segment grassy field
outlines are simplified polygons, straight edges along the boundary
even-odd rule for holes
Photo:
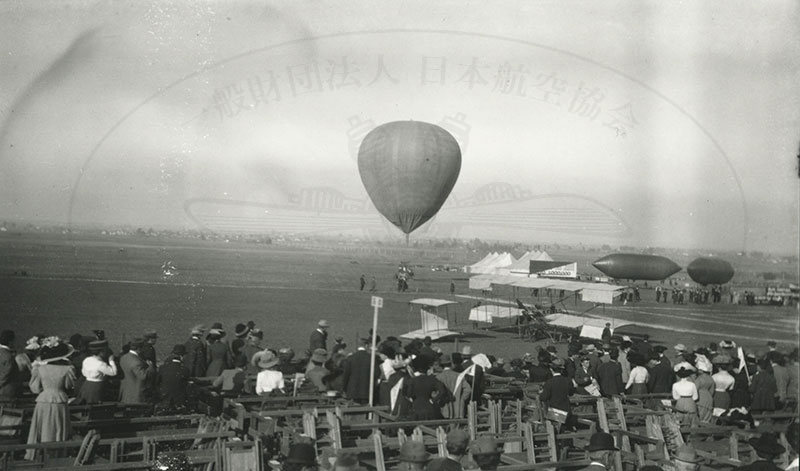
[[[267,343],[278,348],[288,346],[299,352],[307,348],[308,336],[320,318],[332,322],[331,336],[342,335],[350,345],[371,327],[370,293],[358,291],[358,278],[362,273],[377,280],[379,294],[385,298],[378,331],[384,336],[420,328],[418,314],[410,309],[407,301],[419,297],[449,298],[450,279],[456,280],[457,295],[481,295],[467,289],[466,274],[419,269],[408,293],[396,293],[394,275],[399,259],[396,255],[380,255],[348,252],[343,249],[311,250],[276,246],[174,239],[87,237],[72,241],[61,235],[1,235],[0,246],[0,328],[14,328],[21,340],[38,333],[68,336],[76,332],[87,334],[93,329],[104,329],[115,346],[151,327],[161,335],[157,348],[162,359],[174,344],[186,341],[192,324],[221,322],[230,333],[236,323],[252,320],[264,330]],[[710,306],[677,306],[653,303],[652,290],[642,290],[643,302],[633,306],[615,306],[594,309],[590,313],[637,323],[625,329],[634,332],[649,332],[654,339],[669,345],[680,342],[692,346],[728,337],[755,349],[764,349],[766,340],[776,339],[787,348],[798,343],[798,314],[793,308],[716,305]],[[457,330],[468,332],[459,344],[470,344],[474,350],[506,357],[532,351],[535,345],[510,333],[475,331],[466,317],[474,300],[457,296],[460,303],[450,317]],[[427,249],[410,262],[423,266],[452,262],[452,256],[439,256]],[[588,263],[600,254],[584,253],[556,253],[553,257]],[[168,280],[162,279],[160,267],[165,260],[173,260],[180,274]],[[585,312],[592,306],[570,298],[563,306],[574,312]],[[445,351],[452,351],[455,345],[451,340],[440,344]],[[533,302],[528,293],[517,293],[526,302]]]

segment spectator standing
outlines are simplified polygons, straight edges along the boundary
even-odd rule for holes
[[[566,416],[561,423],[566,427],[573,427],[573,418],[571,412],[571,407],[569,397],[574,394],[575,390],[572,380],[562,375],[564,363],[559,357],[551,362],[552,377],[544,384],[540,397],[541,401],[545,404],[549,414],[556,416]]]
[[[190,376],[189,370],[183,360],[188,353],[185,345],[178,344],[174,346],[169,356],[158,372],[158,380],[161,403],[168,407],[181,407],[186,406],[188,399],[188,383]]]
[[[359,347],[356,352],[344,361],[343,376],[343,386],[345,394],[351,399],[359,404],[369,404],[370,376],[371,354],[368,350],[370,344],[370,340],[366,338],[361,338]],[[375,359],[376,371],[374,377],[375,379],[379,378],[379,369],[378,371],[379,360]]]
[[[735,383],[735,379],[730,373],[731,358],[726,354],[720,354],[715,356],[712,362],[717,367],[717,372],[711,376],[715,384],[714,401],[714,409],[718,409],[719,413],[726,411],[731,407],[731,398],[730,393],[734,387]]]
[[[29,385],[31,392],[38,394],[30,426],[27,444],[66,441],[71,438],[71,425],[68,407],[69,398],[66,389],[73,388],[76,378],[74,368],[68,359],[74,350],[72,346],[62,341],[57,337],[48,337],[43,340],[40,356],[42,362],[34,364]],[[33,460],[36,455],[36,450],[28,449],[25,456],[26,460]]]
[[[619,353],[617,349],[611,349],[609,356],[609,361],[600,365],[597,371],[597,380],[599,384],[601,394],[605,397],[609,398],[615,395],[621,394],[624,390],[624,384],[622,380],[622,370],[618,360]]]
[[[680,425],[692,426],[696,424],[698,415],[697,410],[698,391],[696,385],[692,382],[690,378],[694,371],[694,367],[687,363],[680,363],[676,365],[676,376],[680,379],[672,385],[672,396],[675,401],[674,409],[676,418]]]
[[[222,331],[216,328],[210,330],[207,337],[208,343],[206,350],[206,358],[208,366],[204,376],[211,377],[218,377],[224,370],[229,368],[231,364],[230,352],[228,346],[222,342]]]
[[[14,350],[15,334],[12,330],[3,330],[0,334],[0,403],[5,402],[10,402],[16,399],[20,386],[20,370],[17,363]]]
[[[124,404],[133,403],[143,403],[148,402],[147,391],[148,384],[152,383],[152,375],[155,374],[153,365],[140,357],[139,351],[144,343],[144,339],[140,338],[135,338],[130,343],[130,350],[121,357],[119,367],[123,374],[120,386],[120,402]]]
[[[326,320],[320,320],[316,329],[311,333],[309,343],[309,352],[312,352],[317,349],[323,349],[327,351],[327,346],[328,330],[330,326],[329,322]]]
[[[90,356],[85,359],[82,364],[82,373],[85,379],[78,392],[75,402],[79,404],[93,404],[103,402],[105,395],[106,377],[112,377],[117,375],[118,369],[113,355],[110,351],[107,340],[96,340],[89,343],[89,350]]]
[[[751,397],[750,412],[755,413],[767,411],[773,411],[776,409],[775,398],[778,392],[775,378],[771,371],[769,360],[762,359],[757,362],[758,371],[751,379],[749,390]]]
[[[202,324],[196,326],[191,329],[191,334],[190,338],[185,345],[187,352],[185,359],[185,365],[189,371],[191,377],[201,377],[205,375],[207,370],[207,360],[206,345],[202,338],[206,328]]]

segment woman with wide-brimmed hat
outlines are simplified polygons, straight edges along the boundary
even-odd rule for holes
[[[70,355],[74,352],[74,348],[57,337],[47,337],[41,341],[40,361],[34,365],[29,386],[31,391],[38,394],[29,432],[27,444],[48,442],[65,441],[71,438],[71,424],[67,405],[69,400],[66,390],[74,385],[76,378],[76,374],[72,365],[69,360]],[[26,459],[31,460],[36,457],[36,450],[31,449],[26,452]]]
[[[268,395],[277,390],[284,394],[285,385],[282,373],[274,369],[279,362],[276,353],[271,350],[266,350],[256,353],[252,361],[262,370],[257,374],[256,385],[256,394],[261,395]]]

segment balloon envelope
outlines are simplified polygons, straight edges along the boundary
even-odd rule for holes
[[[438,126],[423,122],[401,121],[387,123],[377,127],[366,135],[359,149],[358,164],[360,175],[366,190],[377,210],[407,235],[434,216],[445,202],[457,180],[461,165],[461,153],[457,142],[447,131]]]
[[[618,253],[605,256],[594,262],[593,266],[603,273],[610,277],[618,279],[649,280],[662,280],[681,270],[681,267],[668,258],[660,256],[641,254],[634,254]]]
[[[730,263],[722,259],[706,258],[701,257],[694,260],[687,266],[687,271],[692,280],[702,285],[715,284],[724,284],[731,280],[734,275],[734,270]]]

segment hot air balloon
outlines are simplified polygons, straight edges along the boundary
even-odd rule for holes
[[[412,121],[399,121],[384,124],[372,130],[365,137],[358,151],[358,167],[363,184],[376,209],[388,220],[406,234],[407,242],[409,234],[434,216],[445,202],[457,180],[461,165],[461,154],[459,146],[454,137],[441,127],[429,123]]]
[[[734,274],[734,270],[730,263],[722,259],[706,258],[701,257],[694,260],[687,266],[687,271],[692,280],[702,285],[715,284],[724,284],[731,280]]]
[[[619,253],[605,256],[594,262],[593,266],[608,276],[617,279],[648,280],[662,280],[681,270],[681,267],[671,260],[661,256],[637,254],[627,254]]]

